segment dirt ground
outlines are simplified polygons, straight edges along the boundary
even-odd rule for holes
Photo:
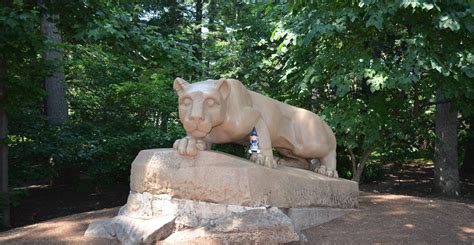
[[[427,198],[387,194],[376,194],[362,192],[360,200],[360,210],[314,228],[304,231],[309,244],[455,244],[474,244],[474,205]],[[73,215],[7,231],[0,234],[0,244],[103,244],[110,245],[119,243],[115,240],[99,239],[82,236],[88,224],[95,220],[112,217],[117,213],[118,209],[114,208]]]
[[[11,208],[11,223],[12,227],[19,227],[32,224],[51,219],[68,215],[107,208],[117,207],[124,204],[127,199],[129,191],[129,186],[124,184],[119,184],[102,190],[95,190],[88,192],[78,191],[71,187],[63,185],[51,187],[39,186],[29,187],[27,196],[20,201],[18,206]]]
[[[360,207],[360,211],[353,213],[311,229],[304,232],[311,244],[470,244],[474,244],[474,205],[435,199],[389,194],[375,194],[362,192]]]
[[[474,244],[474,181],[466,179],[461,180],[462,194],[460,198],[455,199],[437,198],[432,189],[433,166],[429,164],[407,164],[400,166],[386,164],[386,177],[382,180],[361,185],[360,210],[312,229],[303,232],[311,244]],[[117,211],[116,207],[125,204],[129,189],[127,185],[119,185],[107,190],[84,192],[78,192],[68,186],[44,187],[31,188],[27,197],[21,201],[19,206],[12,208],[12,225],[19,228],[0,233],[0,244],[117,244],[108,240],[87,238],[82,236],[88,224],[95,220],[114,216]]]
[[[433,191],[434,167],[433,163],[412,163],[400,165],[396,164],[388,163],[383,165],[385,174],[384,179],[360,185],[360,190],[368,192],[381,193],[386,193],[424,197],[438,197],[439,195]],[[449,200],[457,202],[461,202],[474,204],[474,176],[464,176],[460,178],[461,195],[457,199],[443,198],[445,200]]]

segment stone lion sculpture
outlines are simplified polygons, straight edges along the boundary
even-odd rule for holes
[[[332,130],[321,118],[312,112],[283,103],[249,90],[238,80],[230,79],[208,80],[196,83],[190,84],[181,78],[175,78],[173,87],[179,97],[179,117],[187,133],[186,137],[176,140],[173,147],[181,155],[196,156],[199,150],[209,150],[212,144],[233,143],[244,145],[248,144],[251,133],[254,127],[259,135],[260,153],[251,155],[250,160],[258,164],[276,169],[279,164],[309,169],[313,167],[315,172],[332,177],[338,177],[336,169],[336,139]],[[273,147],[283,156],[279,159],[273,156]]]

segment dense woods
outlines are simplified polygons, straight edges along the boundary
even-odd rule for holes
[[[1,194],[3,207],[16,198],[13,188],[38,183],[54,184],[65,183],[82,188],[91,188],[127,181],[131,162],[140,149],[170,147],[175,139],[185,134],[177,117],[177,98],[172,88],[172,82],[177,75],[193,82],[204,79],[224,77],[239,79],[250,89],[293,105],[313,111],[325,119],[335,132],[338,142],[338,170],[340,176],[360,182],[378,177],[380,163],[389,161],[400,162],[422,158],[435,163],[435,186],[442,195],[459,196],[459,174],[473,174],[474,121],[474,3],[466,0],[437,1],[411,0],[382,1],[372,0],[350,1],[290,1],[286,2],[201,0],[189,1],[166,0],[150,1],[106,1],[2,0],[0,12],[0,152],[2,184]],[[243,156],[246,150],[225,144],[218,149]]]

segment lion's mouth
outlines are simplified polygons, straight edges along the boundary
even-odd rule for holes
[[[209,132],[204,132],[197,130],[195,130],[191,132],[191,135],[195,138],[204,138],[208,133]]]
[[[184,124],[185,130],[193,136],[193,137],[198,138],[202,138],[209,134],[209,133],[211,129],[211,125],[206,123],[194,124],[195,123],[191,123],[187,124]]]

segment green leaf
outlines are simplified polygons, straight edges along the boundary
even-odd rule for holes
[[[439,18],[438,27],[442,29],[449,29],[453,31],[457,31],[460,29],[460,25],[457,19],[450,15],[444,15]]]
[[[366,27],[374,26],[375,27],[380,31],[382,29],[383,19],[380,13],[376,13],[371,15],[366,23]]]
[[[421,6],[421,2],[418,0],[402,0],[401,2],[401,6],[405,8],[412,7],[410,8],[415,8]]]
[[[301,45],[304,47],[307,47],[314,37],[318,30],[314,25],[309,32],[305,37]]]
[[[426,10],[430,10],[434,8],[434,4],[430,3],[428,3],[424,2],[422,5],[422,9]]]
[[[474,78],[474,68],[472,67],[467,67],[463,69],[463,70],[467,77],[468,76],[470,78]]]

